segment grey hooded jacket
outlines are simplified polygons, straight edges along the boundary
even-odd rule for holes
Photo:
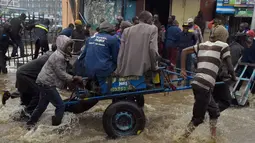
[[[63,35],[59,35],[56,41],[57,50],[50,56],[50,57],[46,63],[43,67],[37,78],[36,84],[41,84],[53,87],[63,88],[65,83],[70,82],[74,79],[73,78],[71,74],[70,76],[66,71],[68,59],[70,59],[70,54],[69,56],[66,52],[65,54],[66,49],[73,41],[69,38]]]

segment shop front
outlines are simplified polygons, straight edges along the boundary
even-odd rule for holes
[[[226,21],[226,23],[225,23],[229,29],[230,34],[232,34],[236,32],[238,30],[240,23],[245,22],[249,23],[251,25],[253,13],[254,3],[255,5],[255,0],[217,0],[216,13],[218,15],[222,15],[225,17]]]

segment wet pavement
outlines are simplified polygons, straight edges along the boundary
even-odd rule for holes
[[[59,127],[51,127],[51,117],[54,113],[54,109],[51,105],[43,115],[40,121],[35,129],[28,131],[24,128],[25,123],[15,122],[12,119],[21,108],[19,105],[19,99],[8,100],[6,106],[0,105],[0,143],[25,143],[29,142],[34,143],[44,143],[48,142],[55,143],[98,143],[102,142],[111,143],[126,143],[130,142],[135,143],[168,143],[177,142],[177,140],[183,132],[185,127],[190,120],[192,115],[192,105],[194,101],[191,91],[178,91],[165,96],[162,94],[146,95],[145,98],[146,103],[144,109],[147,121],[145,129],[141,135],[137,136],[127,137],[119,139],[113,140],[108,139],[103,129],[102,122],[102,118],[103,112],[112,101],[107,101],[99,102],[97,105],[87,112],[77,115],[66,113],[63,122]],[[231,108],[222,113],[221,117],[219,118],[218,133],[217,143],[255,143],[255,109],[253,106],[255,102],[252,101],[252,107],[239,109],[235,108]],[[198,127],[189,139],[184,142],[191,143],[211,143],[209,129],[208,118],[204,124]],[[8,75],[0,75],[0,91],[7,90],[14,90],[15,76],[15,70],[11,70]]]

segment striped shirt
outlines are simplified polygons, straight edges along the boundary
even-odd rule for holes
[[[199,46],[194,46],[194,49],[197,54],[197,69],[196,74],[192,83],[193,84],[195,84],[203,88],[208,90],[212,88],[214,88],[216,80],[217,75],[219,71],[219,68],[223,60],[229,57],[230,57],[230,53],[228,44],[220,41],[212,42],[207,41],[207,42],[199,44]]]

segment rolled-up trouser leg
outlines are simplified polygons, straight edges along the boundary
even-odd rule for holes
[[[193,92],[195,97],[195,101],[193,109],[193,113],[192,122],[194,125],[194,126],[198,126],[199,124],[203,123],[206,112],[209,111],[210,114],[214,117],[219,116],[219,111],[218,107],[214,101],[215,100],[210,100],[212,99],[211,92],[210,90],[207,90],[197,85],[192,85]]]
[[[220,110],[213,97],[211,95],[210,100],[210,101],[208,105],[207,110],[209,114],[211,121],[213,119],[217,120],[220,115]]]

